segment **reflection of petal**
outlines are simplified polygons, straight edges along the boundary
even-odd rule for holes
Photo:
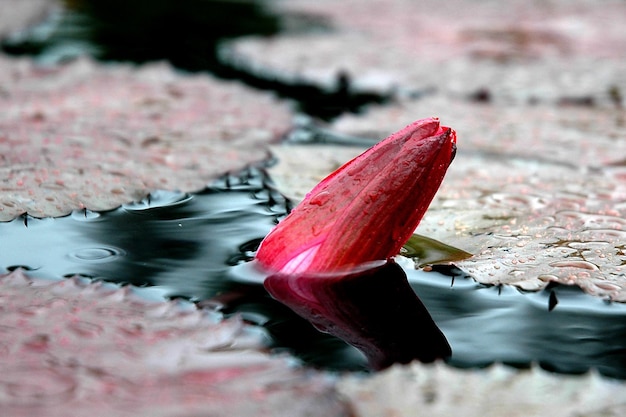
[[[371,366],[376,369],[382,369],[396,362],[406,363],[415,359],[426,362],[450,356],[451,352],[450,346],[424,306],[409,285],[403,270],[396,263],[390,262],[383,265],[376,263],[369,269],[331,274],[277,274],[269,276],[265,281],[265,287],[271,295],[321,330],[340,338],[358,348],[367,356]]]

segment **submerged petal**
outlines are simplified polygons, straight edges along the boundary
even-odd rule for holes
[[[433,198],[455,153],[456,134],[452,129],[441,126],[437,117],[417,121],[392,135],[345,164],[318,184],[306,197],[263,241],[257,253],[257,259],[261,265],[273,271],[296,272],[329,272],[370,261],[386,259],[397,254],[414,231]]]

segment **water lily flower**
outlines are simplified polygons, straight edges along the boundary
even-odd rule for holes
[[[426,118],[415,122],[395,133],[342,166],[319,183],[291,213],[268,234],[261,244],[256,256],[259,263],[268,270],[284,273],[326,273],[372,261],[385,260],[398,254],[402,246],[413,233],[437,191],[455,154],[456,146],[456,133],[450,128],[441,126],[438,118]]]
[[[381,369],[397,362],[404,363],[417,359],[427,362],[451,355],[449,344],[409,284],[402,268],[390,260],[413,233],[437,191],[456,151],[456,134],[451,128],[441,126],[437,118],[428,118],[416,122],[395,133],[347,163],[320,182],[290,214],[263,240],[255,259],[269,274],[263,284],[272,296],[309,321],[320,330],[335,335],[361,350],[368,359],[371,367]]]

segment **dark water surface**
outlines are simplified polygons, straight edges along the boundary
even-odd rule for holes
[[[312,365],[333,369],[363,370],[367,364],[361,354],[341,341],[319,332],[284,306],[270,298],[262,285],[263,276],[249,263],[259,242],[288,208],[289,202],[267,185],[267,180],[260,170],[250,169],[239,175],[228,175],[200,193],[191,195],[171,192],[155,192],[146,200],[104,213],[78,211],[67,217],[40,219],[24,217],[0,225],[0,270],[10,270],[20,266],[27,268],[30,275],[51,278],[68,277],[76,274],[119,283],[146,286],[166,297],[185,297],[203,305],[217,306],[228,314],[239,313],[250,322],[264,326],[272,336],[276,350],[285,349]],[[581,373],[595,367],[604,375],[626,379],[626,305],[611,303],[584,294],[576,288],[557,286],[535,293],[523,293],[511,287],[488,287],[478,284],[458,269],[450,266],[435,266],[433,272],[407,271],[409,281],[449,341],[453,352],[449,362],[458,367],[482,367],[498,361],[524,368],[536,361],[547,369],[565,373]]]

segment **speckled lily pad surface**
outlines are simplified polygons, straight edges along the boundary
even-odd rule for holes
[[[466,371],[452,369],[441,364],[429,365],[414,364],[406,367],[397,366],[368,379],[356,376],[345,377],[339,384],[339,390],[355,401],[356,415],[363,417],[393,416],[398,417],[425,415],[433,417],[445,417],[453,415],[461,415],[469,417],[491,417],[512,416],[539,417],[549,415],[555,417],[580,417],[620,416],[626,411],[625,392],[622,384],[599,378],[596,374],[590,373],[583,376],[568,376],[556,378],[552,375],[535,367],[522,371],[497,365],[478,371]]]
[[[174,416],[189,415],[234,416],[350,416],[350,406],[340,398],[331,381],[319,374],[291,367],[285,358],[273,358],[262,352],[263,336],[237,318],[222,320],[216,312],[196,309],[193,304],[146,299],[146,289],[121,288],[110,284],[88,283],[78,278],[56,281],[28,278],[20,269],[0,277],[0,309],[3,319],[0,328],[0,407],[4,416],[41,415],[52,416],[87,415],[97,410],[97,416]],[[301,400],[290,401],[296,394]]]
[[[233,65],[260,73],[267,72],[288,82],[302,79],[332,88],[336,87],[340,74],[348,75],[355,90],[397,91],[401,95],[435,90],[454,95],[468,95],[485,88],[489,89],[493,99],[508,103],[529,101],[554,102],[573,99],[609,103],[616,99],[611,93],[617,87],[622,96],[626,90],[626,62],[622,59],[626,50],[626,37],[621,17],[626,14],[626,5],[621,1],[603,1],[602,5],[586,0],[530,3],[522,1],[507,2],[506,8],[496,1],[469,2],[456,0],[416,2],[409,0],[363,2],[356,0],[338,2],[299,0],[279,3],[282,11],[309,14],[325,20],[333,30],[270,38],[253,37],[234,40],[223,47],[222,56]]]
[[[16,60],[0,56],[0,221],[9,220],[23,213],[38,217],[64,215],[75,209],[107,210],[141,198],[154,189],[197,191],[213,179],[231,170],[237,170],[267,157],[266,145],[278,140],[291,125],[291,110],[267,93],[254,92],[236,83],[219,81],[208,75],[180,74],[164,63],[135,67],[128,65],[98,65],[86,59],[56,67],[39,67],[25,59]]]
[[[0,13],[0,38],[23,29],[28,26],[36,23],[45,17],[53,8],[57,4],[57,0],[1,0],[0,5],[2,8],[2,13]]]
[[[551,281],[579,285],[587,292],[617,301],[626,301],[626,171],[624,167],[626,140],[623,125],[626,115],[623,110],[544,106],[514,106],[502,108],[491,105],[450,99],[438,95],[424,99],[403,101],[394,106],[375,108],[360,116],[343,116],[332,127],[339,133],[372,138],[381,138],[417,118],[438,115],[458,131],[458,152],[439,193],[417,232],[473,253],[473,257],[456,264],[481,282],[488,284],[512,284],[528,290],[538,290]],[[285,165],[273,168],[271,172],[279,187],[296,198],[300,197],[327,173],[359,152],[358,148],[331,149],[286,146],[273,148]],[[296,165],[301,167],[296,175],[288,174]]]
[[[0,276],[0,309],[3,315],[0,344],[0,408],[9,416],[44,414],[48,416],[84,415],[98,410],[98,416],[170,416],[193,415],[230,416],[311,416],[340,417],[393,415],[413,416],[416,410],[428,410],[428,415],[439,416],[462,413],[468,416],[498,416],[505,412],[511,415],[544,416],[548,409],[554,417],[587,415],[592,416],[620,415],[624,410],[626,387],[623,382],[604,379],[592,372],[582,376],[555,375],[537,368],[520,371],[498,365],[482,370],[458,370],[442,364],[397,366],[376,375],[329,375],[292,366],[283,358],[272,358],[263,351],[263,336],[236,317],[224,320],[213,310],[199,310],[188,302],[159,300],[159,295],[148,290],[100,283],[90,283],[79,277],[58,281],[29,278],[22,270]]]
[[[337,130],[364,133],[367,128],[405,120],[416,114],[431,113],[438,114],[445,120],[454,120],[459,134],[459,152],[436,202],[419,231],[476,254],[473,258],[458,263],[481,282],[514,284],[526,289],[537,289],[552,281],[579,285],[588,292],[626,302],[626,221],[626,171],[623,164],[626,151],[626,136],[623,126],[625,114],[622,110],[519,106],[505,108],[433,98],[421,101],[406,102],[399,106],[373,111],[366,118],[346,117],[336,123]]]

